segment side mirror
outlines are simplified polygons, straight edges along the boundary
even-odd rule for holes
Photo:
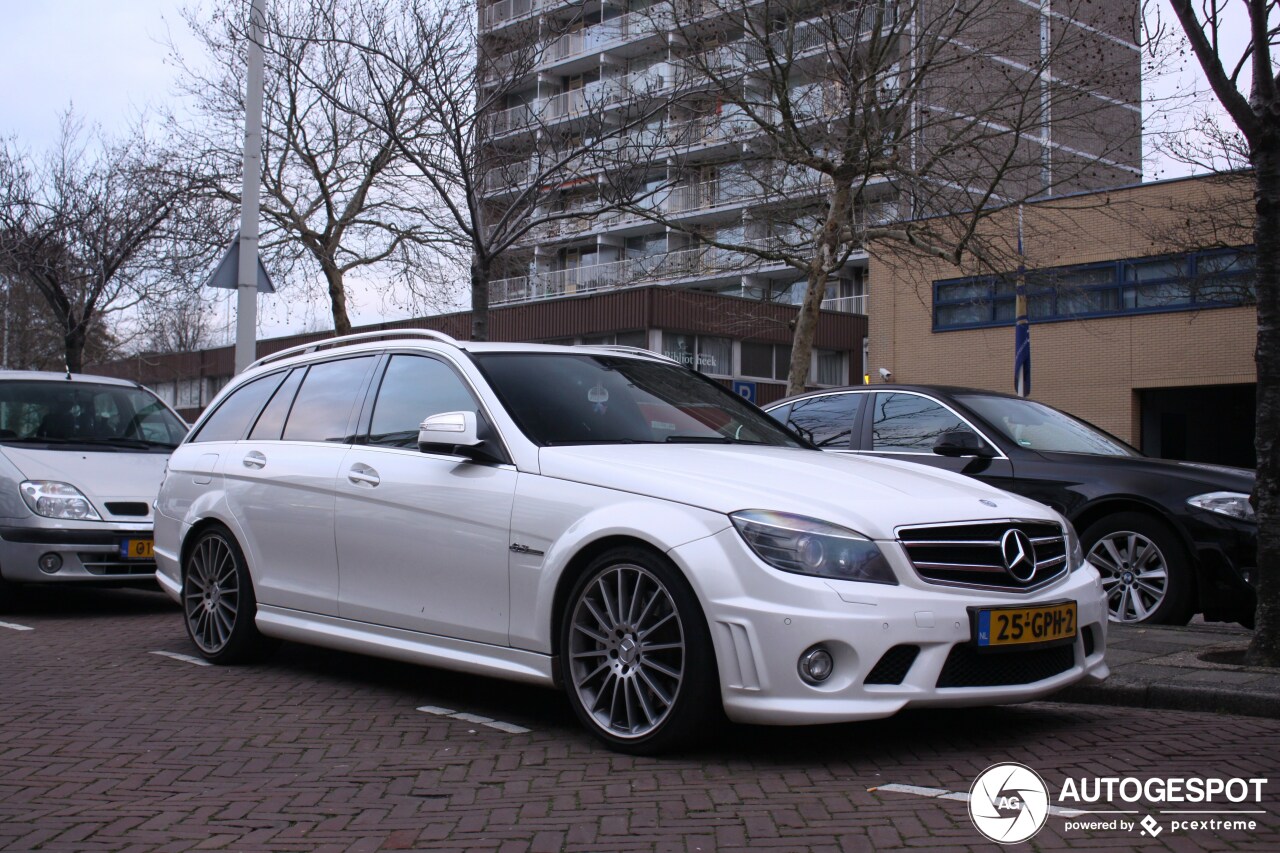
[[[477,418],[475,412],[457,411],[438,414],[429,417],[421,423],[418,439],[419,449],[425,452],[449,452],[475,457],[475,451],[484,443],[478,434]]]
[[[971,456],[983,458],[991,458],[997,455],[995,451],[984,443],[976,433],[968,430],[956,430],[943,433],[936,440],[932,449],[935,454],[948,457],[960,457]]]

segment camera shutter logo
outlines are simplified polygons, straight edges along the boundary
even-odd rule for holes
[[[1022,842],[1032,837],[1044,826],[1049,813],[1050,799],[1047,787],[1037,772],[1022,764],[1009,762],[994,765],[981,773],[976,779],[970,791],[969,812],[974,825],[987,838],[1002,845]]]

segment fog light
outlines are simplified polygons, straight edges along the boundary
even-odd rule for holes
[[[62,567],[63,561],[60,555],[53,553],[46,553],[39,558],[38,564],[41,571],[51,574],[56,573]]]
[[[829,678],[833,671],[834,665],[833,659],[829,651],[823,647],[817,646],[806,651],[799,659],[798,668],[800,675],[805,682],[812,684],[818,684]]]

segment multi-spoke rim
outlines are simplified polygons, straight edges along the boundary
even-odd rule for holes
[[[633,564],[618,564],[607,569],[589,583],[576,600],[571,619],[568,644],[570,677],[580,703],[600,728],[612,736],[628,739],[640,738],[656,730],[667,719],[678,696],[685,674],[686,663],[684,629],[674,601],[663,583],[648,570]]]
[[[213,655],[220,652],[229,641],[236,622],[240,600],[239,579],[236,560],[228,543],[221,536],[212,535],[206,537],[196,544],[187,564],[184,605],[187,622],[192,638],[202,651]]]
[[[1168,595],[1168,567],[1164,555],[1152,540],[1133,531],[1118,531],[1102,537],[1090,550],[1089,559],[1100,571],[1111,620],[1128,623],[1140,622],[1151,617]]]

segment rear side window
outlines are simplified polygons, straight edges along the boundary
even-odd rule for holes
[[[420,356],[396,355],[391,358],[384,376],[373,411],[369,442],[373,445],[416,448],[420,423],[429,416],[452,411],[478,411],[477,403],[464,383],[449,366],[435,359]]]
[[[234,441],[243,438],[265,404],[281,383],[285,374],[278,372],[249,382],[236,389],[221,402],[217,408],[204,422],[197,433],[192,437],[191,442]]]
[[[352,440],[349,428],[358,397],[365,387],[365,378],[376,359],[375,355],[315,363],[308,370],[292,406],[284,429],[283,438],[289,441],[314,441],[348,443]]]
[[[850,449],[852,432],[862,394],[836,394],[804,399],[796,402],[792,407],[786,423],[818,447],[833,449]]]
[[[288,377],[272,397],[254,426],[249,437],[254,440],[277,440],[281,438],[283,428],[296,392],[306,371],[306,368],[298,368],[289,373]]]

